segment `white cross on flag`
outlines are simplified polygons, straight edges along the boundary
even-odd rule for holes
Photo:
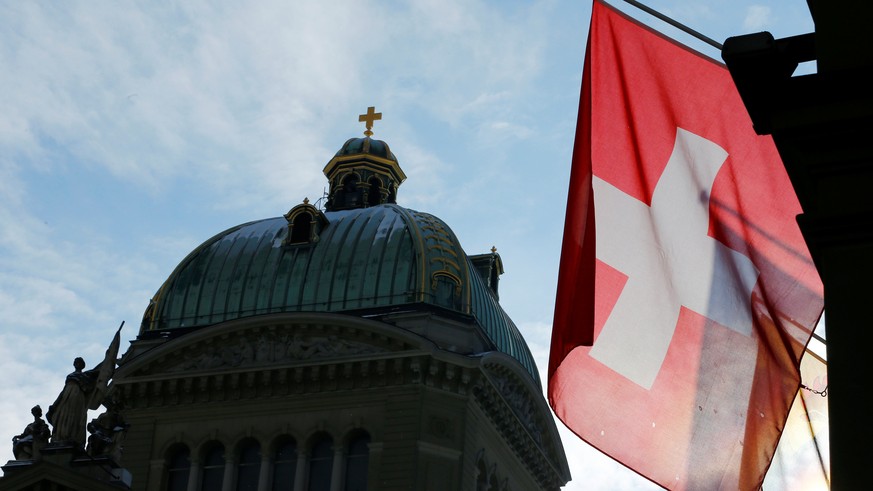
[[[652,481],[670,489],[758,489],[769,466],[799,383],[799,361],[823,308],[822,286],[794,218],[801,210],[772,139],[758,136],[725,67],[664,37],[595,0],[586,56],[566,220],[549,368],[549,400],[559,418],[581,438]]]

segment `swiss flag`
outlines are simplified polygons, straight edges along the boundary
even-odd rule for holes
[[[799,383],[799,360],[823,309],[822,286],[794,218],[801,210],[772,139],[758,136],[725,67],[660,35],[595,0],[585,62],[549,367],[549,400],[558,417],[581,438],[652,481],[670,489],[758,489],[769,466]]]

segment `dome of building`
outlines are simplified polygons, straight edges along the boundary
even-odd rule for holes
[[[143,320],[141,334],[193,329],[241,318],[273,313],[298,312],[346,312],[352,315],[379,315],[422,307],[459,319],[476,323],[494,349],[513,356],[539,384],[537,371],[531,354],[516,326],[498,303],[495,293],[463,250],[451,229],[438,217],[389,204],[372,207],[323,213],[328,222],[314,241],[289,245],[289,224],[286,218],[276,217],[236,226],[209,239],[187,256],[173,272],[155,296]],[[487,254],[498,260],[496,253]]]
[[[144,316],[139,336],[144,337],[174,335],[232,320],[267,314],[298,312],[326,312],[375,317],[396,316],[398,312],[425,311],[468,325],[475,325],[478,331],[472,341],[458,343],[449,333],[434,329],[424,335],[443,348],[473,356],[497,350],[516,359],[540,387],[539,375],[532,356],[517,327],[498,303],[497,282],[503,271],[499,255],[494,252],[468,257],[452,230],[439,217],[394,205],[396,188],[406,178],[386,143],[367,137],[349,139],[323,170],[332,184],[324,212],[305,201],[281,217],[260,220],[236,226],[214,236],[192,251],[176,268],[155,295]]]

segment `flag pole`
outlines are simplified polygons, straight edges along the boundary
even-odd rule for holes
[[[635,0],[623,0],[627,3],[640,9],[649,14],[654,16],[663,21],[706,43],[721,51],[723,47],[722,44],[703,34],[667,16]]]

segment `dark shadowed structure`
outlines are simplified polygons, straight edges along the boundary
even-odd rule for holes
[[[868,38],[873,8],[868,2],[808,1],[816,27],[814,33],[776,40],[767,32],[727,39],[722,53],[759,134],[773,136],[804,211],[797,219],[823,282],[827,323],[829,429],[832,489],[861,489],[869,485],[869,457],[865,450],[873,437],[873,430],[867,422],[869,411],[863,398],[873,374],[873,369],[864,351],[873,344],[873,332],[868,327],[869,278],[873,275],[873,201],[869,200],[873,181],[873,152],[869,139],[873,129],[873,93],[870,82],[873,71],[873,45]],[[817,73],[792,77],[798,63],[816,61]]]

